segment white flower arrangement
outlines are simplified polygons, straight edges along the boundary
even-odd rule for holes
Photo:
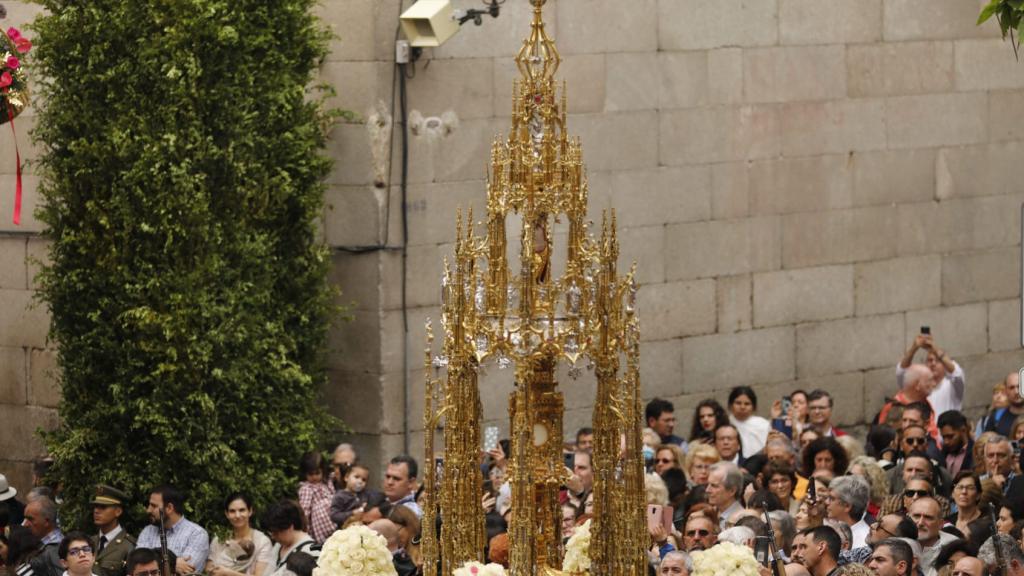
[[[470,561],[453,571],[453,576],[506,576],[506,571],[502,565],[495,563],[484,564],[474,561]]]
[[[706,550],[692,553],[694,569],[690,576],[759,576],[759,565],[753,554],[752,550],[748,547],[726,542],[721,542]]]
[[[589,551],[591,540],[591,520],[587,520],[583,525],[576,528],[573,535],[571,536],[566,544],[562,570],[566,572],[575,573],[580,573],[589,572],[591,565],[591,560],[589,556]]]
[[[313,576],[397,576],[391,553],[384,538],[364,525],[355,525],[333,533],[323,545]]]

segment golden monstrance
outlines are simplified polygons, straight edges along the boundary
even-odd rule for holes
[[[425,576],[447,576],[468,561],[484,561],[485,530],[480,463],[482,408],[478,383],[480,365],[492,360],[501,369],[514,367],[515,383],[509,406],[511,441],[508,474],[512,495],[509,527],[511,576],[535,576],[556,572],[562,566],[559,489],[567,479],[562,450],[564,405],[554,373],[559,362],[568,363],[570,378],[579,376],[581,360],[591,367],[597,380],[593,413],[594,445],[592,457],[594,515],[591,527],[591,573],[595,576],[645,576],[647,536],[644,514],[644,472],[640,436],[639,328],[635,310],[636,288],[633,271],[621,276],[617,269],[618,247],[614,214],[604,215],[598,240],[588,231],[586,178],[580,141],[567,135],[565,86],[557,96],[555,76],[561,59],[543,24],[543,0],[530,0],[534,7],[531,31],[515,59],[521,77],[514,83],[511,129],[506,140],[493,142],[487,188],[486,236],[475,235],[472,213],[458,217],[454,262],[446,262],[442,283],[443,354],[432,359],[430,325],[426,353],[425,454],[422,550]],[[509,265],[506,223],[512,212],[520,219],[518,271]],[[434,430],[444,422],[444,475],[439,479],[434,468]],[[553,257],[555,238],[565,238],[564,270]],[[432,528],[440,515],[440,539]]]

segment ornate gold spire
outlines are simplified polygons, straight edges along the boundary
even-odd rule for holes
[[[640,446],[639,339],[633,272],[621,277],[617,270],[618,247],[614,213],[604,217],[598,241],[587,231],[587,185],[580,141],[567,134],[565,87],[559,97],[555,77],[561,58],[542,21],[544,0],[530,0],[534,8],[530,34],[515,58],[521,77],[514,83],[511,127],[507,139],[493,141],[487,186],[486,236],[477,238],[472,213],[464,220],[458,212],[454,263],[446,266],[442,284],[443,354],[426,361],[438,375],[427,380],[425,455],[434,455],[432,429],[444,417],[444,478],[436,479],[427,461],[426,488],[438,498],[427,497],[424,522],[433,521],[439,511],[442,522],[441,542],[423,540],[425,567],[435,566],[440,553],[442,576],[446,576],[467,560],[483,560],[483,517],[479,461],[481,412],[478,369],[490,360],[501,370],[515,365],[516,388],[509,401],[511,449],[508,476],[511,490],[510,571],[513,576],[533,576],[561,568],[559,489],[568,478],[562,455],[564,404],[555,374],[558,363],[568,364],[568,376],[577,379],[583,362],[597,377],[594,414],[595,446],[593,455],[595,515],[591,542],[592,574],[641,576],[646,573],[642,451]],[[521,218],[518,260],[508,258],[508,218],[514,212]],[[556,257],[556,238],[565,240],[564,256]]]

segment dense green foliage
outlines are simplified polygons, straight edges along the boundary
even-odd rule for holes
[[[322,432],[335,426],[316,402],[324,377],[323,354],[328,323],[335,311],[326,278],[328,255],[315,230],[330,160],[322,153],[332,114],[308,90],[330,38],[310,11],[315,0],[40,0],[48,12],[35,21],[35,74],[42,97],[35,136],[42,145],[43,202],[39,212],[53,245],[41,282],[42,297],[52,312],[51,336],[59,348],[62,427],[46,437],[69,508],[61,512],[67,528],[84,521],[93,484],[106,481],[131,493],[137,515],[150,486],[167,481],[187,490],[189,517],[204,523],[223,521],[220,501],[233,490],[249,491],[260,505],[294,489],[297,456],[316,445]]]
[[[1021,36],[1024,32],[1024,18],[1024,0],[991,0],[980,12],[977,24],[980,25],[988,20],[993,16],[997,17],[1004,40],[1009,34],[1015,53],[1017,53],[1020,43]],[[1016,31],[1017,37],[1013,38]]]

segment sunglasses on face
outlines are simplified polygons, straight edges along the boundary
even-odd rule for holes
[[[910,445],[925,445],[927,442],[926,438],[922,437],[908,437],[903,440]]]
[[[655,460],[655,462],[660,463],[664,463],[668,464],[674,462],[674,459],[668,459],[660,458]]]
[[[710,531],[701,529],[694,530],[689,530],[684,533],[688,537],[705,537],[710,535]]]
[[[896,536],[894,533],[888,530],[880,522],[876,522],[871,525],[871,529],[878,530],[887,534],[892,537]]]
[[[912,490],[908,489],[903,492],[904,496],[909,498],[929,496],[930,492],[927,490]]]

